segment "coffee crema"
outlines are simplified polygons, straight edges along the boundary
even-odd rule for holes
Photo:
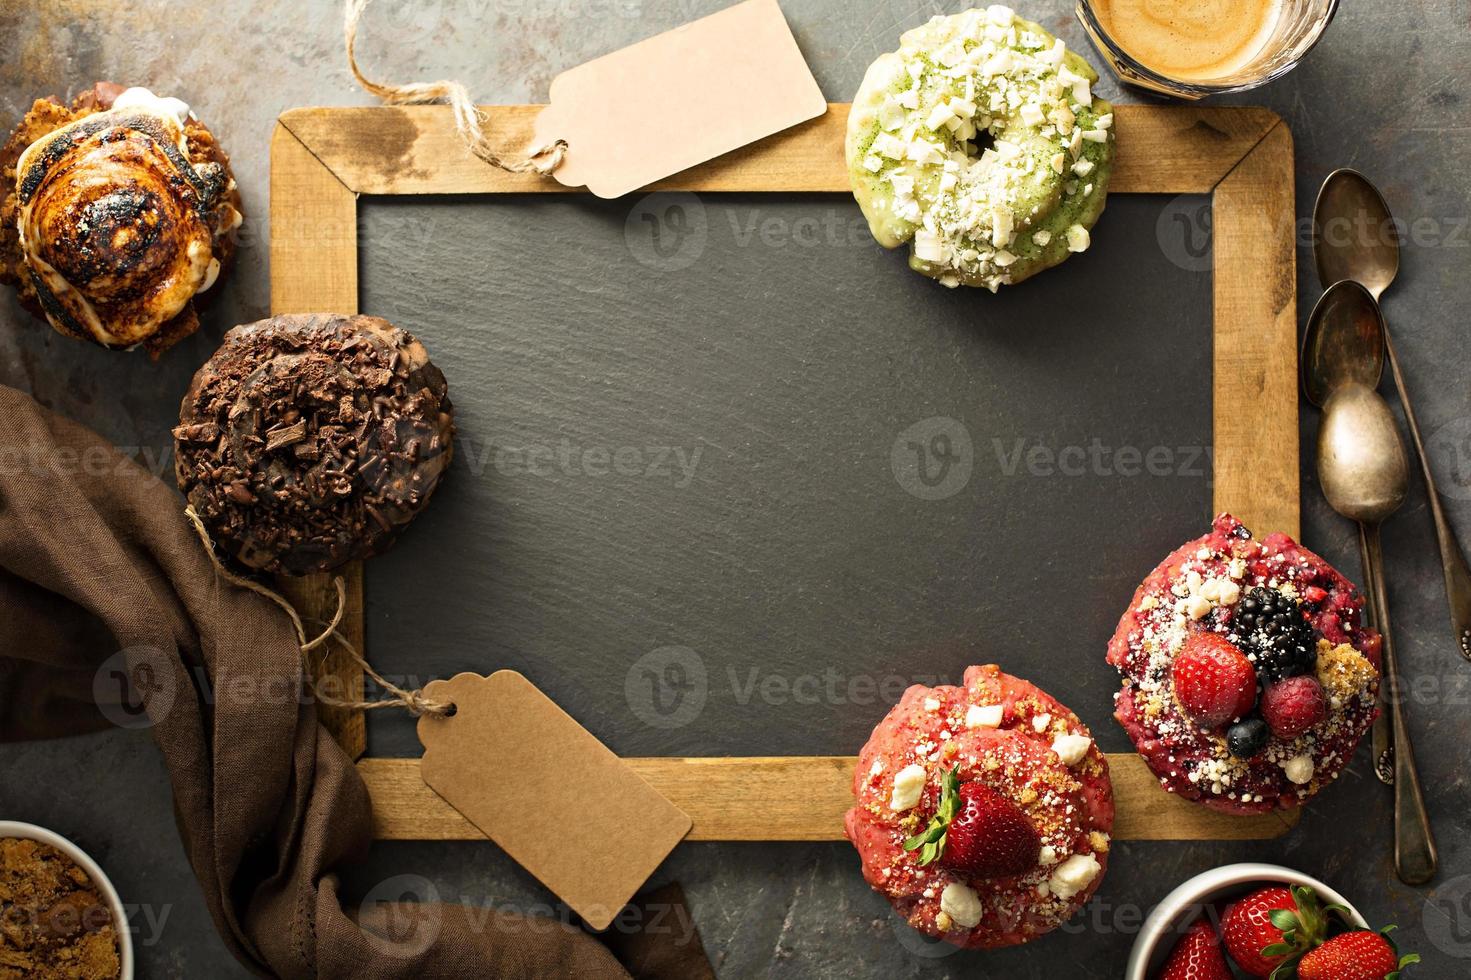
[[[1282,9],[1282,0],[1094,0],[1092,6],[1104,31],[1137,62],[1169,78],[1204,82],[1228,77],[1250,63],[1259,54],[1273,34]]]

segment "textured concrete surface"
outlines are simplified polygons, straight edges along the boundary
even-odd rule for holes
[[[1394,880],[1388,848],[1389,795],[1370,775],[1365,753],[1288,838],[1263,844],[1119,845],[1110,876],[1086,918],[1031,948],[984,957],[918,945],[864,886],[846,845],[685,845],[658,874],[685,883],[699,928],[722,976],[913,976],[1118,977],[1141,914],[1182,878],[1225,862],[1262,859],[1290,864],[1331,881],[1376,922],[1398,921],[1404,944],[1427,958],[1419,976],[1445,978],[1471,973],[1471,854],[1464,759],[1471,671],[1453,652],[1423,493],[1417,482],[1410,504],[1385,529],[1401,657],[1415,681],[1410,715],[1442,851],[1443,873],[1431,889],[1407,889]],[[348,77],[340,53],[340,6],[320,0],[229,5],[0,0],[0,115],[13,119],[39,94],[72,94],[98,77],[140,83],[190,99],[232,152],[251,220],[241,260],[202,332],[156,365],[63,340],[0,301],[0,377],[159,461],[179,391],[228,326],[267,312],[267,143],[276,114],[296,104],[367,104]],[[1471,421],[1461,316],[1471,298],[1466,271],[1471,252],[1471,120],[1459,82],[1471,52],[1467,3],[1432,0],[1400,8],[1350,3],[1308,62],[1284,80],[1238,101],[1270,105],[1287,119],[1297,140],[1299,217],[1307,215],[1319,181],[1334,166],[1354,165],[1378,181],[1411,234],[1401,279],[1385,302],[1456,521],[1471,536]],[[119,732],[98,738],[0,749],[0,816],[38,821],[77,839],[107,867],[131,904],[146,978],[239,975],[212,931],[173,830],[166,780],[146,736]],[[540,101],[557,71],[718,7],[686,0],[381,0],[368,14],[362,58],[375,71],[398,78],[459,77],[485,102]],[[625,751],[840,750],[873,719],[823,701],[809,714],[780,703],[744,716],[716,698],[683,733],[625,721],[638,698],[598,687],[564,692],[570,707]],[[397,238],[448,258],[456,229],[489,250],[468,220],[483,204],[450,211],[398,203],[365,205],[368,226],[383,233],[365,246],[365,299],[443,334],[446,357],[470,371],[473,347],[454,348],[451,318],[436,319],[442,285],[397,256]],[[789,0],[783,5],[825,94],[836,101],[850,98],[866,65],[907,27],[944,8],[916,2]],[[405,871],[444,897],[543,911],[549,896],[491,845],[399,844],[379,847],[350,883],[360,894]],[[701,310],[776,309],[806,260],[727,242],[758,205],[710,205],[710,259],[688,273],[703,291]],[[1085,609],[1051,681],[1111,744],[1119,739],[1103,703],[1078,678],[1101,676],[1067,657],[1096,657],[1120,585],[1144,569],[1057,570],[1041,586],[1099,598]],[[1201,288],[1196,203],[1120,206],[1101,226],[1112,248],[1173,262],[1165,290]],[[622,279],[577,260],[521,266],[533,284],[564,293],[553,309],[596,311],[614,330],[651,318]],[[1042,428],[1019,407],[1006,432],[973,424],[977,467],[989,461],[992,435],[1024,436],[1054,448],[1109,434],[1148,446],[1190,430],[1186,418],[1151,432],[1136,421]],[[418,632],[391,595],[373,586],[370,628],[400,672],[429,674],[481,660],[441,642],[420,662],[392,640]],[[1305,541],[1346,569],[1355,569],[1354,533],[1322,504],[1309,464],[1303,483]],[[887,467],[888,448],[910,421],[960,414],[942,404],[922,412],[922,386],[892,396],[885,424],[847,465]],[[999,632],[973,642],[976,653],[1038,640],[1048,593],[1041,587],[1013,617],[977,616]],[[698,425],[575,432],[575,448],[685,446]],[[667,485],[590,478],[582,454],[578,480],[559,468],[551,492],[615,499],[667,493]],[[1176,541],[1182,497],[1162,498],[1138,479],[1141,534]],[[527,288],[473,249],[444,275],[488,282],[524,306]],[[831,370],[795,347],[777,373],[753,360],[772,385],[817,378],[832,386]],[[915,321],[960,345],[951,299],[905,285],[928,309]],[[1023,8],[1084,51],[1087,45],[1063,0],[1040,0]],[[385,583],[416,553],[454,541],[444,520],[382,561]],[[810,262],[822,272],[860,261],[880,275],[901,275],[894,262],[847,245]],[[832,201],[771,205],[778,237],[831,207]],[[905,360],[895,345],[886,372],[959,371],[933,351]],[[712,448],[691,477],[697,486],[731,472],[730,459]],[[493,385],[466,378],[467,412],[494,412]],[[628,249],[657,283],[667,260],[630,234]],[[626,660],[690,638],[649,628]],[[589,216],[547,210],[552,234],[572,238]],[[474,507],[487,489],[464,485],[442,503],[445,512]],[[1299,252],[1301,313],[1317,294],[1306,247]],[[518,473],[498,475],[514,500],[535,504],[534,486]],[[748,460],[783,466],[781,428]],[[412,744],[390,725],[374,735],[382,752],[406,752]],[[613,227],[633,222],[635,201],[592,212]],[[1118,486],[1084,478],[1079,511]],[[562,432],[548,415],[538,428],[513,433],[523,444]],[[983,331],[970,341],[1001,357],[1015,351]],[[856,658],[815,660],[870,674],[876,664]],[[975,475],[957,499],[1000,491]],[[1061,480],[1037,480],[1035,495],[1066,497]],[[456,624],[469,638],[496,636],[493,624]],[[717,672],[725,667],[709,636],[697,640]],[[1058,359],[1097,356],[1059,339]],[[790,682],[801,662],[764,661]],[[1158,552],[1153,542],[1131,546],[1129,564]],[[895,494],[906,478],[881,473],[882,493]],[[850,645],[864,625],[833,621]],[[899,648],[893,631],[875,630],[871,642]],[[674,376],[662,397],[677,396],[691,379]],[[1304,413],[1303,443],[1310,447],[1317,418]],[[1181,481],[1180,495],[1200,495],[1199,481]],[[640,611],[658,611],[657,597],[639,596]],[[1106,96],[1137,102],[1108,82]],[[472,583],[443,601],[465,602]]]

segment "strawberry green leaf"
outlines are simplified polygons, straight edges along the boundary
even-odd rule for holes
[[[919,865],[926,866],[938,860],[944,853],[948,828],[958,813],[960,804],[958,766],[945,774],[942,780],[940,801],[937,810],[924,831],[907,839],[903,845],[905,851],[920,850]]]
[[[1273,926],[1285,933],[1297,929],[1300,923],[1297,915],[1290,911],[1276,908],[1269,913],[1269,919]]]

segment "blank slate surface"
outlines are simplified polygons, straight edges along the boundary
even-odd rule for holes
[[[1206,208],[1206,200],[1114,195],[1094,236],[1095,249],[1000,295],[939,287],[872,242],[854,202],[842,195],[695,195],[679,193],[606,201],[579,196],[364,199],[361,205],[361,307],[419,334],[448,378],[459,428],[453,474],[395,550],[367,565],[368,645],[375,666],[401,684],[506,668],[520,671],[620,755],[792,755],[853,753],[908,683],[958,682],[966,665],[993,661],[1055,694],[1091,725],[1105,750],[1127,751],[1127,739],[1110,718],[1117,675],[1103,660],[1105,643],[1138,582],[1166,552],[1205,529],[1210,517],[1210,257],[1181,248],[1180,222]],[[380,712],[369,723],[371,755],[417,755],[413,721]]]

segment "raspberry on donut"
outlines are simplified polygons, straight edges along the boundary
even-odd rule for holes
[[[936,18],[902,36],[899,51],[884,54],[871,65],[853,102],[847,130],[846,154],[852,187],[877,242],[890,249],[912,241],[911,268],[949,285],[983,286],[994,292],[1002,285],[1017,283],[1089,247],[1090,230],[1103,210],[1114,156],[1113,111],[1109,103],[1091,95],[1097,72],[1046,30],[999,5]]]
[[[1220,515],[1210,533],[1175,550],[1142,582],[1109,644],[1107,660],[1119,670],[1124,683],[1115,698],[1116,716],[1165,790],[1229,813],[1258,813],[1295,807],[1309,800],[1341,772],[1376,715],[1381,640],[1375,631],[1362,625],[1363,599],[1352,584],[1320,557],[1280,533],[1259,541],[1231,515]]]
[[[962,947],[993,948],[1024,944],[1056,928],[1086,903],[1101,882],[1108,860],[1114,808],[1107,761],[1078,717],[1037,687],[989,665],[968,668],[961,686],[911,687],[877,727],[861,752],[854,778],[855,804],[845,818],[846,835],[859,851],[866,879],[915,930]]]

